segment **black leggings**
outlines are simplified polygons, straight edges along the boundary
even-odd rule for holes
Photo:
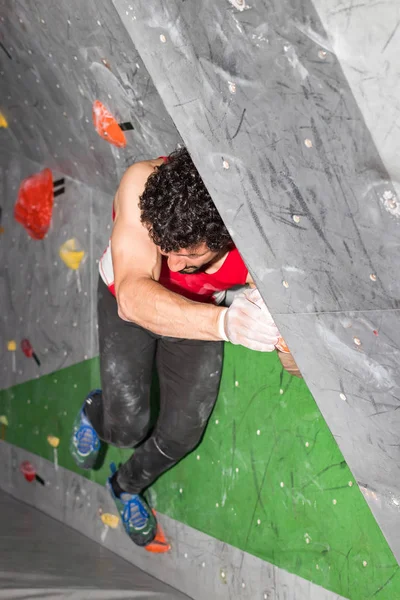
[[[91,423],[102,440],[122,448],[132,448],[137,446],[148,436],[150,424],[150,390],[153,368],[156,361],[160,386],[160,412],[155,426],[150,436],[135,451],[130,459],[119,468],[117,482],[123,490],[132,493],[139,493],[155,481],[158,476],[175,464],[198,445],[205,429],[217,397],[221,374],[223,354],[223,343],[164,337],[155,334],[135,324],[124,321],[117,315],[117,302],[100,277],[98,287],[98,316],[102,393],[92,399],[91,403],[86,403],[85,410]]]

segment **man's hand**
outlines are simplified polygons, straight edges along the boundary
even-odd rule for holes
[[[253,350],[267,352],[271,352],[274,350],[279,338],[279,332],[270,314],[257,289],[251,289],[237,295],[229,308],[221,314],[221,332],[225,332],[225,339],[234,344],[239,344]]]

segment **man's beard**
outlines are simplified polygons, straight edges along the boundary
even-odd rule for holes
[[[184,274],[196,274],[202,272],[204,272],[208,265],[209,264],[198,267],[188,267],[184,269],[179,271],[179,273]]]

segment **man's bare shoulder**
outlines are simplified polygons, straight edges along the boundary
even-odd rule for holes
[[[155,159],[151,160],[142,161],[135,163],[128,168],[123,177],[121,181],[121,185],[132,185],[138,188],[144,188],[146,182],[149,176],[163,163],[163,159]]]
[[[117,212],[121,205],[136,206],[136,203],[132,203],[132,196],[136,196],[138,198],[143,193],[147,181],[150,176],[162,163],[162,159],[155,159],[135,163],[127,169],[122,178],[114,200],[114,206]]]

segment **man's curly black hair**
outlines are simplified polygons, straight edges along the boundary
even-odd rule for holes
[[[205,242],[209,249],[213,251],[220,251],[226,249],[232,244],[232,240],[186,148],[182,148],[171,153],[168,158],[168,162],[163,163],[148,179],[143,193],[140,198],[141,220],[147,227],[152,240],[165,252],[177,251],[197,246],[200,242]]]

